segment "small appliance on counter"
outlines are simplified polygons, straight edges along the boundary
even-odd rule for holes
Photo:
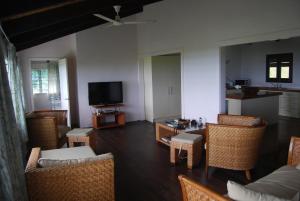
[[[235,80],[235,85],[245,86],[249,86],[250,84],[250,80],[246,79],[242,79],[244,80]]]
[[[250,80],[246,79],[242,80],[235,80],[234,84],[234,88],[237,89],[241,89],[243,87],[251,85],[250,84]]]

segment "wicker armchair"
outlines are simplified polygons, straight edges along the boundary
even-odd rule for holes
[[[218,124],[207,124],[206,135],[206,176],[208,173],[208,167],[211,166],[215,167],[228,169],[245,171],[247,179],[251,180],[250,170],[254,167],[258,157],[258,153],[260,144],[267,124],[260,119],[255,117],[249,116],[227,115],[220,114],[218,117]]]
[[[43,110],[39,111],[35,111],[28,114],[26,116],[27,127],[29,139],[29,147],[40,147],[43,149],[52,149],[59,148],[67,142],[66,133],[71,129],[67,125],[67,110]]]
[[[183,175],[179,175],[178,178],[180,182],[182,191],[183,199],[183,201],[227,201],[232,200],[228,198],[223,196],[201,184],[194,181]],[[295,165],[300,163],[300,137],[292,137],[291,139],[289,151],[287,164],[290,165]]]
[[[33,148],[26,167],[25,173],[27,185],[28,196],[30,201],[57,201],[61,200],[66,201],[82,200],[87,201],[115,201],[114,186],[114,162],[113,158],[102,160],[90,161],[82,163],[69,165],[39,168],[37,162],[41,154],[40,148]]]

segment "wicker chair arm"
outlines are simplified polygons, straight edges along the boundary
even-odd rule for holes
[[[298,137],[292,136],[291,139],[289,148],[288,159],[287,164],[290,165],[296,165],[300,163],[300,137]]]
[[[230,199],[225,197],[202,185],[183,175],[179,175],[178,178],[180,182],[183,196],[183,201],[230,201]]]
[[[243,126],[250,125],[253,123],[254,119],[256,124],[257,123],[259,127],[259,125],[265,124],[265,123],[260,117],[259,120],[261,121],[257,122],[256,123],[256,120],[259,118],[254,116],[238,115],[233,115],[223,114],[219,114],[218,117],[218,124],[224,124],[231,125],[229,124],[235,125],[239,125]]]
[[[37,147],[35,148],[32,149],[32,150],[26,166],[25,172],[31,171],[32,170],[36,168],[37,168],[37,164],[38,160],[40,157],[41,152],[41,148]]]
[[[30,115],[34,116],[43,117],[56,117],[57,124],[60,125],[67,125],[67,110],[37,110],[39,111],[35,111]]]
[[[32,119],[36,120],[43,119],[52,119],[50,120],[55,119],[56,122],[56,118],[51,116],[36,116],[32,115],[34,116],[27,116],[26,119]]]

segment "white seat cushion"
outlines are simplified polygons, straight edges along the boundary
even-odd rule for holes
[[[67,136],[86,136],[90,134],[93,129],[94,128],[77,128],[73,129],[67,133]]]
[[[96,156],[85,158],[74,159],[60,160],[50,159],[44,158],[40,158],[38,161],[39,166],[43,168],[48,167],[54,167],[61,166],[74,165],[82,163],[97,161],[102,160],[113,159],[113,155],[111,153],[108,153],[104,154]]]
[[[290,201],[290,200],[277,197],[267,194],[259,192],[258,192],[248,189],[245,187],[232,181],[228,181],[227,184],[228,196],[232,199],[238,201]]]
[[[202,136],[201,135],[193,134],[192,134],[181,133],[171,138],[171,141],[184,143],[191,144],[195,144],[193,143],[198,142],[202,140]]]
[[[88,146],[79,146],[81,147],[77,147],[67,148],[57,149],[41,151],[41,158],[44,158],[57,160],[76,159],[83,158],[87,158],[96,156],[96,155],[92,149]]]
[[[246,185],[247,188],[255,191],[259,191],[259,192],[271,194],[275,196],[287,199],[291,199],[299,192],[300,188],[300,170],[296,169],[294,166],[290,166],[286,165],[276,170],[270,174],[260,179],[253,183]]]

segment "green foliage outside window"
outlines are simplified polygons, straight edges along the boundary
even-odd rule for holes
[[[33,94],[40,93],[48,93],[48,69],[32,69],[32,84]]]

